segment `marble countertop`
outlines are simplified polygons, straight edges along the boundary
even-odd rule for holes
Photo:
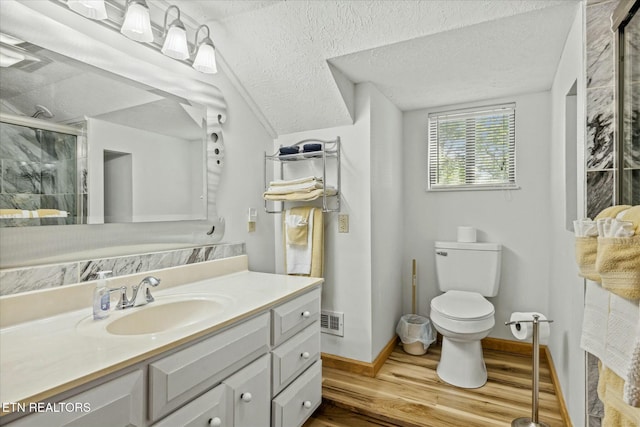
[[[303,293],[322,283],[323,279],[243,271],[152,292],[157,301],[193,294],[203,297],[220,297],[225,301],[224,310],[198,322],[156,334],[136,335],[112,335],[105,330],[109,321],[145,307],[132,308],[120,311],[112,311],[109,318],[95,322],[88,328],[78,326],[87,324],[92,315],[91,307],[59,314],[51,317],[22,323],[0,329],[0,402],[9,403],[41,401],[78,386],[137,363],[195,339],[199,338],[273,306],[295,295]]]

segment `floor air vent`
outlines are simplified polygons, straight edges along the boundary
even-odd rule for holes
[[[344,336],[344,313],[335,312],[323,310],[321,312],[320,320],[321,332],[340,336]]]

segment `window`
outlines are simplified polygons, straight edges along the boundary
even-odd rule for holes
[[[428,114],[428,189],[433,190],[517,188],[515,180],[515,104],[509,104]]]

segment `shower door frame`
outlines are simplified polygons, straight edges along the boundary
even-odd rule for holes
[[[614,53],[615,57],[614,66],[615,90],[614,115],[615,119],[614,138],[614,205],[621,204],[623,200],[624,182],[624,152],[623,148],[624,128],[624,105],[625,99],[624,95],[625,73],[625,28],[640,8],[640,0],[621,0],[611,17],[612,24],[611,28],[614,33]]]

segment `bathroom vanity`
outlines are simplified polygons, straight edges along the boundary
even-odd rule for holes
[[[0,331],[0,400],[4,403],[0,425],[21,426],[248,426],[270,426],[289,427],[302,425],[321,402],[320,328],[319,324],[321,279],[250,272],[246,270],[246,256],[152,272],[163,281],[154,294],[156,301],[145,306],[111,312],[109,319],[93,321],[88,300],[85,308],[3,327]],[[30,303],[0,298],[0,308]],[[132,276],[113,280],[133,284],[140,278]],[[183,275],[190,283],[178,283]],[[164,289],[163,273],[168,279]]]

